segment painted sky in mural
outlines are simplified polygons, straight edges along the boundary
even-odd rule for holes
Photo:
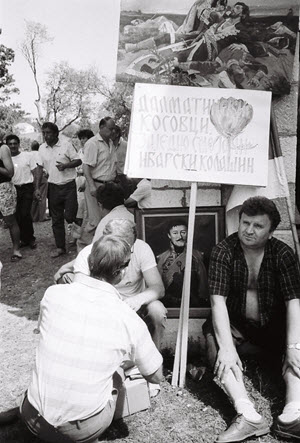
[[[193,86],[262,90],[270,90],[275,97],[289,93],[295,50],[299,11],[299,0],[245,0],[246,7],[238,6],[231,0],[176,1],[170,0],[121,0],[121,6],[117,74],[117,81],[128,81]]]

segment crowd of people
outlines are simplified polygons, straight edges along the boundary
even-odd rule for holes
[[[110,135],[114,130],[112,118],[100,121],[100,135],[82,134],[88,139],[79,155],[70,143],[60,143],[55,125],[47,122],[43,129],[45,139],[38,162],[38,173],[32,173],[36,168],[32,156],[19,151],[20,140],[14,135],[7,137],[7,145],[1,146],[0,183],[1,210],[10,227],[15,244],[14,255],[19,253],[20,240],[31,248],[36,245],[32,223],[26,210],[32,202],[32,194],[40,198],[42,167],[47,171],[50,191],[49,205],[57,253],[65,248],[64,217],[81,229],[86,216],[78,217],[76,170],[83,163],[77,178],[83,173],[86,181],[80,185],[90,190],[91,207],[99,209],[98,222],[89,223],[88,234],[93,235],[91,243],[80,250],[75,260],[62,266],[54,275],[55,284],[47,289],[41,303],[37,330],[40,336],[30,384],[18,408],[0,414],[0,423],[7,423],[18,415],[33,434],[46,441],[94,443],[110,425],[114,416],[120,384],[115,372],[125,365],[136,365],[141,375],[148,381],[150,396],[158,395],[163,375],[161,348],[167,320],[167,310],[164,304],[164,296],[176,282],[170,280],[179,260],[184,269],[187,228],[185,220],[173,220],[167,228],[171,247],[156,258],[149,245],[138,238],[133,213],[125,206],[127,201],[134,200],[133,194],[126,199],[126,176],[118,180],[113,174],[109,158],[118,158],[110,143]],[[241,207],[238,231],[214,246],[210,258],[208,278],[199,251],[193,252],[192,271],[198,279],[194,297],[210,296],[211,314],[202,327],[206,342],[207,366],[211,369],[215,382],[224,390],[236,411],[236,415],[228,428],[215,439],[217,443],[238,442],[250,437],[259,437],[270,432],[270,425],[256,409],[244,385],[242,357],[246,355],[271,362],[271,370],[281,369],[286,386],[286,399],[283,411],[276,419],[273,430],[280,437],[300,439],[300,278],[298,262],[292,248],[272,236],[280,221],[280,214],[273,201],[260,196],[247,199]],[[24,167],[28,174],[14,170],[14,157],[20,157],[17,164]],[[12,203],[17,200],[22,202],[16,214]],[[11,177],[15,177],[16,185],[12,184]]]

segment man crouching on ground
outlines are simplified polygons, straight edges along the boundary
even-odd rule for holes
[[[33,434],[46,441],[57,442],[76,442],[93,443],[107,429],[113,419],[118,392],[113,385],[113,376],[124,360],[133,360],[146,380],[158,384],[162,378],[162,357],[153,342],[146,325],[141,319],[121,298],[118,292],[114,287],[122,278],[131,257],[131,247],[125,240],[112,235],[106,235],[94,243],[89,259],[90,276],[82,276],[81,281],[65,285],[56,285],[47,289],[41,303],[39,324],[40,336],[31,382],[20,409],[22,419]]]
[[[213,317],[204,324],[209,364],[214,368],[214,373],[232,402],[237,414],[229,428],[215,439],[217,443],[238,442],[250,437],[259,436],[269,433],[269,426],[261,415],[257,412],[246,391],[242,376],[242,364],[239,356],[242,352],[260,349],[261,353],[259,358],[268,355],[273,361],[283,365],[282,373],[286,386],[286,404],[282,413],[276,421],[274,428],[275,433],[280,436],[300,439],[300,279],[296,258],[291,248],[281,241],[272,237],[273,233],[280,221],[280,215],[274,203],[265,197],[252,197],[245,201],[241,207],[238,232],[231,235],[216,246],[211,253],[209,272],[209,284]]]

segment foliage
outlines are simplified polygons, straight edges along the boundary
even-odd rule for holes
[[[35,101],[35,105],[37,109],[38,114],[38,118],[37,120],[40,127],[41,127],[44,120],[43,117],[41,106],[42,97],[41,96],[40,86],[38,78],[38,61],[41,53],[41,49],[42,45],[51,41],[52,41],[52,37],[49,36],[46,26],[36,22],[30,21],[25,20],[25,25],[26,27],[23,41],[21,43],[20,47],[21,51],[27,62],[33,74],[37,92],[37,98]]]
[[[1,92],[0,97],[0,131],[1,139],[3,138],[4,134],[6,134],[13,131],[14,124],[21,120],[25,116],[25,112],[21,108],[19,104],[9,103],[12,94],[19,93],[19,89],[14,86],[14,81],[13,77],[9,72],[9,68],[14,61],[14,51],[10,48],[8,48],[1,44],[0,47],[0,88]]]
[[[134,85],[131,83],[115,83],[111,85],[106,79],[102,78],[98,86],[98,91],[105,99],[101,110],[102,118],[104,113],[113,117],[117,125],[119,125],[122,131],[123,136],[126,138],[128,135],[130,123],[131,112],[133,97],[133,91]]]
[[[56,63],[48,73],[48,77],[45,86],[45,93],[42,102],[45,109],[45,120],[55,122],[62,131],[73,123],[78,121],[79,118],[86,119],[93,115],[95,106],[91,99],[96,95],[96,91],[99,80],[98,76],[94,68],[90,68],[86,70],[77,70],[69,66],[67,62],[63,62]]]

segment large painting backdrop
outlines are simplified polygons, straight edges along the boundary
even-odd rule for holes
[[[117,81],[144,82],[209,87],[218,87],[263,90],[270,90],[275,95],[279,96],[289,94],[299,17],[299,0],[247,0],[243,3],[230,0],[157,0],[121,0],[121,8],[117,76]]]

